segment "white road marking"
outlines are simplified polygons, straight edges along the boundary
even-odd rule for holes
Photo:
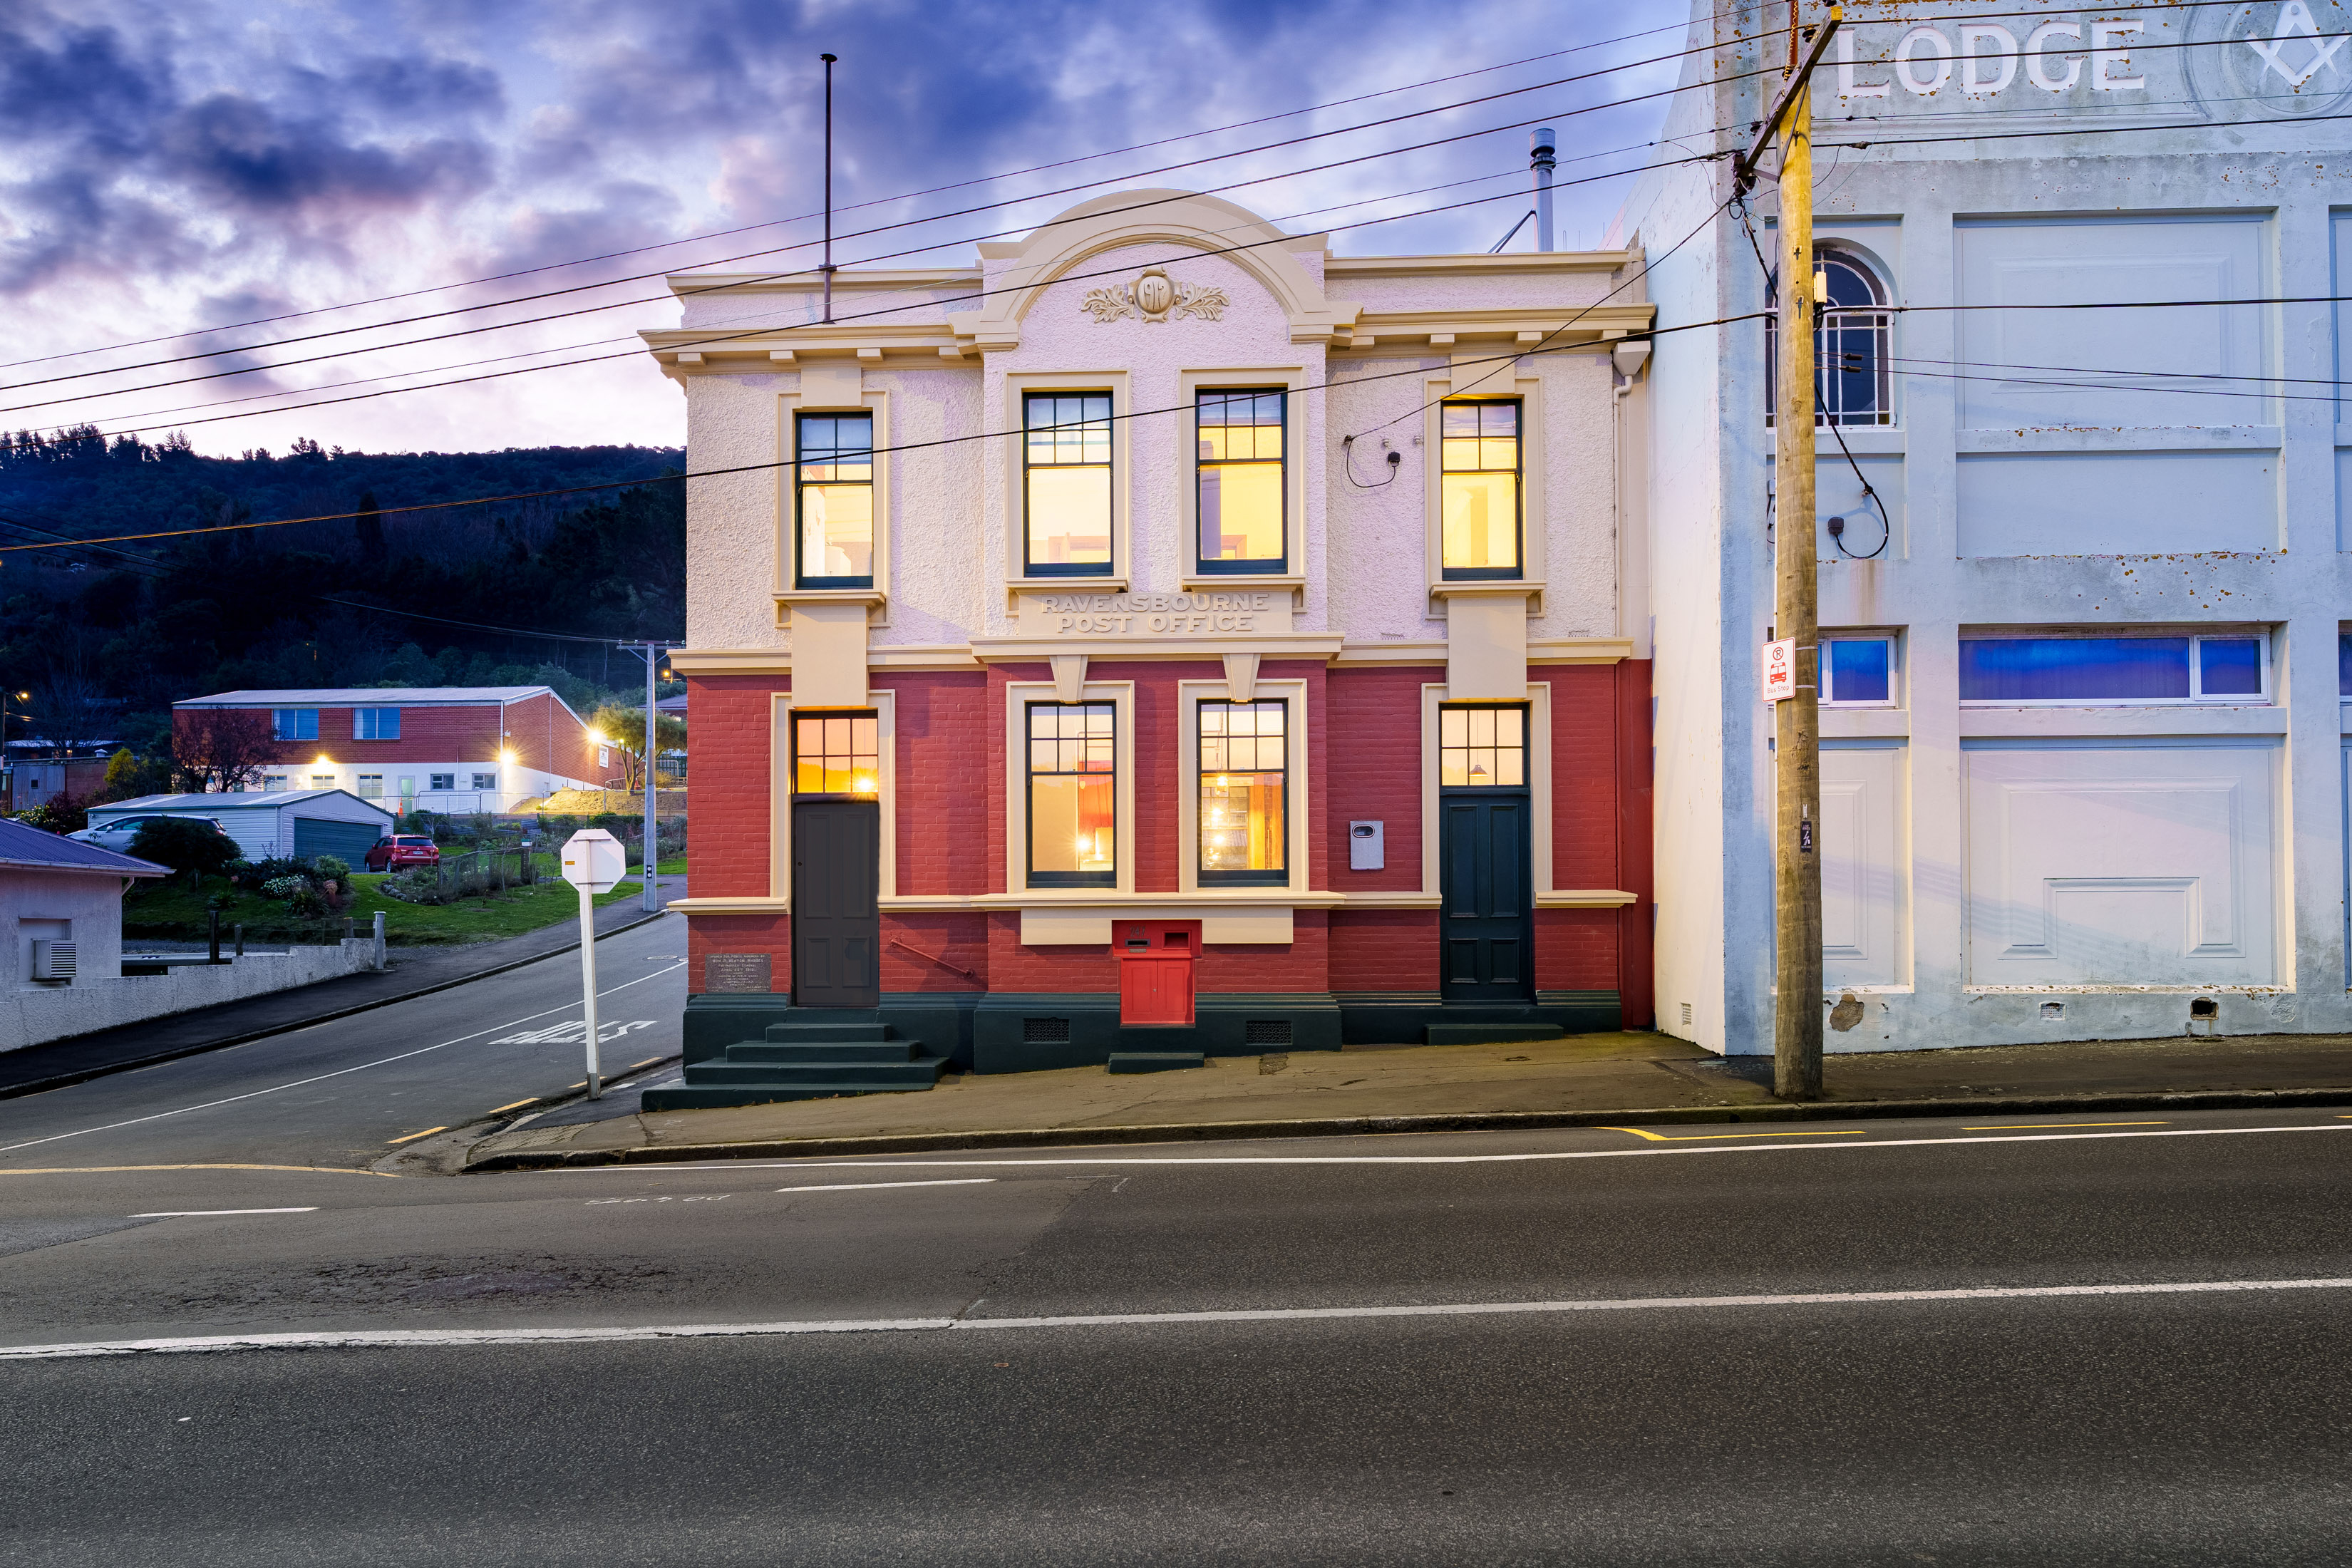
[[[421,1330],[200,1336],[0,1347],[0,1362],[258,1349],[451,1348],[492,1344],[629,1342],[667,1339],[784,1336],[833,1333],[1028,1330],[1223,1323],[1538,1315],[1601,1312],[2252,1293],[2352,1289],[2352,1277],[2098,1285],[1992,1287],[1903,1290],[1580,1300],[1429,1305],[1242,1310],[980,1319],[939,1317],[549,1329]]]
[[[1,1153],[98,1132],[134,1126],[198,1110],[215,1108],[301,1087],[404,1060],[478,1038],[552,1013],[568,1011],[568,1003],[446,1041],[369,1062],[258,1090],[111,1123],[0,1146]],[[651,980],[684,965],[680,963],[599,993],[600,997]]]
[[[257,1214],[284,1214],[317,1212],[317,1205],[303,1207],[273,1207],[228,1209],[200,1211],[157,1211],[134,1215],[127,1217],[142,1218],[152,1217],[190,1217]]]
[[[1989,1148],[2047,1142],[2240,1135],[2264,1133],[2352,1131],[2352,1124],[2322,1124],[2243,1128],[2175,1129],[2155,1131],[2035,1134],[1991,1139],[1978,1137],[1888,1139],[1821,1143],[1747,1143],[1665,1148],[1656,1147],[1472,1154],[1159,1156],[1062,1154],[1048,1158],[1002,1158],[926,1160],[877,1156],[865,1161],[719,1161],[563,1167],[520,1174],[571,1174],[759,1169],[887,1171],[905,1169],[1019,1167],[1087,1165],[1139,1166],[1401,1165],[1471,1164],[1733,1154],[1763,1154],[1938,1146]],[[1226,1142],[1250,1142],[1245,1136]]]
[[[781,1193],[861,1191],[894,1188],[931,1187],[960,1184],[992,1184],[997,1178],[958,1178],[919,1181],[792,1186],[776,1190]]]

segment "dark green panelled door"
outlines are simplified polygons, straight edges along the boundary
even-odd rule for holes
[[[793,878],[791,916],[793,1001],[803,1007],[867,1008],[878,1005],[878,803],[869,800],[801,800],[793,805]]]
[[[1529,802],[1525,795],[1484,791],[1441,795],[1442,991],[1444,1001],[1517,1001],[1532,999],[1532,914],[1529,892]]]

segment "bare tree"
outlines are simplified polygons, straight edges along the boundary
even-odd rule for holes
[[[250,709],[192,709],[174,714],[173,757],[183,785],[202,792],[233,792],[244,789],[278,758],[271,717],[266,710]]]
[[[35,689],[31,703],[32,738],[68,754],[119,738],[113,732],[118,723],[114,702],[110,701],[95,681],[71,668],[55,670]]]

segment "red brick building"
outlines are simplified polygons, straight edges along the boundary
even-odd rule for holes
[[[986,1071],[1165,1058],[1649,1024],[1651,931],[1647,611],[1615,486],[1622,388],[1643,363],[1637,252],[1344,258],[1213,196],[1136,191],[1084,204],[1020,243],[983,246],[979,268],[835,275],[839,326],[805,325],[814,277],[680,277],[686,322],[647,342],[687,394],[698,468],[741,469],[690,487],[688,642],[670,661],[688,682],[697,817],[689,852],[688,1083],[663,1104],[782,1097],[791,1088],[715,1072],[728,1047],[861,1026]]]
[[[615,787],[626,780],[625,751],[592,731],[583,719],[546,685],[498,688],[257,689],[226,692],[174,703],[174,727],[184,732],[205,712],[237,709],[267,714],[274,735],[271,762],[248,789],[268,791],[339,788],[404,812],[420,809],[454,814],[508,811],[559,789]]]

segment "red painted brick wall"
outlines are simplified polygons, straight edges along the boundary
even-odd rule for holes
[[[771,991],[775,994],[789,994],[791,984],[788,921],[784,916],[761,914],[705,914],[690,916],[688,924],[688,987],[693,993],[708,991],[705,962],[711,953],[766,952],[772,957]]]
[[[987,915],[978,912],[885,912],[881,917],[880,988],[885,992],[975,992],[988,990],[989,959]]]
[[[1440,983],[1438,919],[1436,910],[1337,910],[1329,916],[1328,953],[1329,988],[1336,992],[1371,991],[1436,991]],[[1413,853],[1418,859],[1417,836]]]
[[[987,892],[992,887],[989,848],[992,798],[1002,795],[1002,773],[991,773],[990,736],[998,736],[996,751],[1001,755],[1003,707],[1001,689],[991,708],[992,683],[984,673],[903,674],[875,680],[875,687],[895,691],[897,742],[895,752],[897,889],[899,894],[972,896]]]
[[[697,897],[765,897],[770,895],[772,698],[785,683],[773,676],[690,676],[688,679],[688,774],[691,784],[692,827],[688,841],[688,886]]]
[[[1325,854],[1328,879],[1317,883],[1340,892],[1416,890],[1421,880],[1421,710],[1423,684],[1444,681],[1444,666],[1338,669],[1325,677],[1326,817],[1317,839]],[[1354,819],[1384,822],[1385,869],[1375,872],[1349,870],[1347,832]],[[1329,747],[1328,735],[1344,737],[1338,748]]]
[[[550,694],[506,705],[501,734],[501,709],[495,704],[464,706],[384,704],[400,708],[401,735],[397,741],[356,740],[353,706],[320,708],[317,740],[276,742],[271,765],[298,769],[323,754],[335,763],[373,770],[448,763],[494,768],[500,750],[510,745],[520,765],[617,787],[626,780],[626,767],[615,747],[613,764],[600,769],[584,724]],[[176,710],[175,731],[189,725],[196,710]],[[267,716],[273,710],[268,707],[252,710]]]

